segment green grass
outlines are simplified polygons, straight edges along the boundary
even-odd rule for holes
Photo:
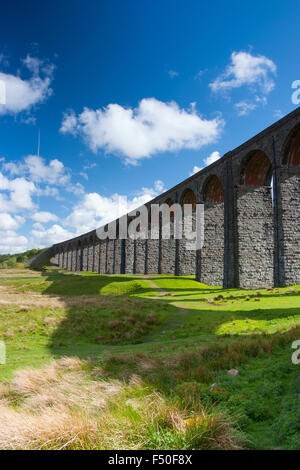
[[[171,403],[179,403],[193,416],[199,406],[226,414],[246,436],[244,448],[268,448],[300,449],[299,368],[291,363],[291,344],[294,339],[300,339],[300,285],[291,288],[248,290],[211,287],[198,283],[190,277],[178,277],[163,275],[143,276],[106,276],[93,273],[71,274],[49,269],[40,274],[15,270],[4,272],[0,278],[0,295],[3,291],[3,302],[0,306],[0,339],[4,339],[7,347],[7,364],[0,366],[0,380],[10,380],[14,371],[28,366],[41,367],[52,359],[76,356],[82,359],[92,358],[93,363],[100,363],[108,378],[129,381],[133,374],[139,375],[152,390],[160,393]],[[226,374],[229,368],[237,368],[240,373],[236,378]],[[158,448],[159,444],[152,435],[148,447]],[[213,383],[217,384],[216,390],[210,390]],[[162,290],[155,289],[153,283]]]

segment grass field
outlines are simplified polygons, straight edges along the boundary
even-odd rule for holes
[[[0,269],[0,338],[6,343],[7,363],[0,366],[0,448],[169,449],[233,449],[237,448],[264,449],[300,449],[299,367],[291,364],[292,342],[300,337],[300,285],[290,288],[249,290],[223,289],[199,284],[190,277],[177,277],[165,275],[107,276],[90,273],[68,273],[50,268],[42,272],[19,269]],[[237,376],[230,376],[227,371],[234,368],[240,372]]]

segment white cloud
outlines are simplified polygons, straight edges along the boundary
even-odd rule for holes
[[[34,222],[31,230],[27,238],[21,235],[16,232],[25,221],[24,217],[17,215],[13,216],[3,210],[0,199],[0,222],[1,220],[0,235],[6,241],[0,242],[0,253],[16,253],[34,247],[45,247],[69,239],[105,224],[139,207],[152,199],[165,189],[162,180],[155,180],[153,188],[143,188],[128,198],[122,195],[116,194],[107,197],[96,193],[88,193],[83,195],[78,203],[74,205],[68,216],[60,223],[55,223],[46,229],[44,224],[51,222],[58,222],[56,215],[47,211],[37,211],[32,213],[30,217]],[[10,184],[9,180],[0,173],[0,185],[7,188]]]
[[[78,196],[84,194],[84,188],[82,184],[78,182],[74,184],[69,184],[65,189],[65,190]]]
[[[164,183],[160,180],[156,180],[154,183],[154,187],[155,191],[160,192],[162,192],[164,189]]]
[[[88,176],[87,173],[83,172],[78,173],[81,175],[79,176],[81,176],[86,180],[88,180]]]
[[[88,162],[87,164],[83,166],[83,170],[86,170],[91,169],[97,166],[98,165],[94,162],[89,164]]]
[[[136,109],[125,108],[117,104],[109,104],[106,108],[94,110],[86,108],[77,117],[74,112],[65,113],[60,132],[82,135],[87,144],[95,153],[102,148],[108,153],[124,156],[127,163],[136,164],[139,160],[161,152],[178,151],[182,149],[198,149],[205,145],[216,141],[224,125],[224,121],[220,117],[209,120],[203,118],[197,114],[193,106],[189,112],[180,108],[175,102],[165,103],[153,98],[142,99]]]
[[[0,79],[5,85],[5,104],[0,104],[0,114],[16,114],[21,112],[30,110],[34,106],[45,101],[52,93],[50,86],[52,80],[53,66],[51,65],[44,65],[43,62],[38,59],[28,55],[22,62],[27,69],[31,72],[31,77],[28,79],[23,79],[18,75],[14,75],[2,72],[0,72]]]
[[[18,229],[21,224],[24,223],[24,219],[21,217],[13,217],[8,213],[0,213],[0,217],[1,231],[9,231]]]
[[[221,156],[219,152],[217,151],[213,151],[204,161],[206,166],[208,166],[210,165],[219,159],[220,159]]]
[[[103,196],[97,193],[91,193],[85,194],[82,200],[74,206],[72,212],[64,221],[64,225],[71,227],[75,230],[77,234],[84,233],[110,222],[123,215],[139,207],[152,199],[162,191],[164,186],[161,181],[155,181],[155,188],[143,188],[130,198],[116,193],[108,197]]]
[[[42,223],[47,223],[52,221],[55,222],[59,219],[58,218],[55,214],[45,211],[39,211],[41,212],[37,212],[31,215],[31,218],[36,221]]]
[[[0,253],[4,254],[11,253],[16,253],[25,251],[28,247],[28,241],[26,237],[22,235],[17,234],[15,231],[11,230],[3,231],[1,228],[0,233]]]
[[[255,90],[258,88],[265,94],[269,93],[276,86],[273,78],[276,72],[276,65],[272,60],[262,55],[255,56],[247,52],[241,51],[239,52],[233,52],[231,56],[231,62],[227,67],[224,73],[219,76],[216,80],[209,85],[214,92],[224,91],[229,90],[243,86],[249,86]]]
[[[203,169],[203,167],[194,166],[192,171],[190,172],[190,176],[191,176],[197,173]]]
[[[58,189],[52,186],[51,186],[48,185],[43,188],[39,187],[38,190],[38,195],[43,196],[56,197],[54,198],[59,199],[59,193]]]
[[[235,107],[237,111],[238,115],[243,116],[247,115],[249,113],[257,108],[257,104],[247,101],[242,101],[235,104]]]
[[[265,96],[259,97],[261,96],[255,96],[255,101],[243,100],[235,104],[235,108],[239,116],[245,116],[256,109],[259,104],[263,106],[267,104],[267,99]]]
[[[31,235],[30,244],[35,247],[40,248],[48,246],[52,246],[54,244],[74,237],[74,234],[65,229],[57,224],[55,224],[48,229],[44,229],[43,226],[36,226],[30,233]]]
[[[33,182],[28,181],[24,178],[18,178],[11,180],[7,178],[0,172],[0,193],[0,211],[11,212],[17,212],[21,210],[26,210],[33,209],[35,205],[32,200],[32,195],[36,192],[36,188]]]
[[[71,171],[64,166],[63,162],[57,159],[51,159],[48,165],[44,158],[36,155],[28,155],[20,162],[16,163],[12,162],[4,163],[2,166],[3,170],[7,172],[11,175],[24,175],[31,181],[38,184],[48,184],[44,189],[38,188],[39,194],[49,196],[58,196],[58,190],[52,186],[60,186],[67,191],[76,194],[83,194],[83,187],[80,183],[72,184],[71,181]],[[0,189],[1,187],[1,180],[0,182]]]
[[[213,151],[208,157],[204,159],[204,162],[205,166],[209,166],[210,165],[222,157],[218,151]],[[192,171],[190,172],[190,176],[191,176],[197,173],[203,169],[203,167],[195,166],[194,166]]]
[[[36,189],[39,195],[52,196],[59,200],[59,193],[55,186],[62,187],[64,190],[77,196],[84,194],[84,187],[80,182],[74,183],[71,182],[71,171],[64,166],[63,162],[57,159],[51,159],[48,165],[45,159],[36,155],[30,155],[25,157],[23,161],[18,163],[11,162],[5,163],[2,166],[3,170],[8,172],[12,175],[25,175],[29,180],[39,184],[46,184],[46,188],[37,187]],[[1,188],[1,178],[0,180],[0,190]]]
[[[33,229],[40,230],[44,231],[45,230],[44,226],[40,223],[38,222],[36,222],[32,225]]]

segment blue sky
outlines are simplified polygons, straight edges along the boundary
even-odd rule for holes
[[[300,2],[272,0],[242,2],[230,0],[209,2],[173,0],[46,1],[12,1],[1,4],[0,31],[0,253],[22,251],[30,247],[46,246],[99,226],[118,215],[119,205],[124,211],[126,197],[129,210],[171,187],[260,131],[296,107],[291,100],[293,81],[300,78],[298,45]],[[1,96],[1,84],[5,83],[5,104]],[[38,153],[38,136],[40,132],[40,147]]]

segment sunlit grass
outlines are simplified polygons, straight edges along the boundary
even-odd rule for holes
[[[27,448],[178,448],[235,448],[241,445],[248,448],[300,448],[300,426],[297,420],[299,405],[297,385],[297,369],[291,362],[291,342],[300,338],[300,287],[255,289],[225,289],[200,284],[191,277],[177,277],[166,275],[141,276],[101,275],[94,273],[67,273],[50,269],[40,272],[21,269],[0,271],[0,339],[4,339],[7,347],[7,364],[0,366],[0,379],[13,382],[1,389],[0,400],[2,423],[0,427],[0,447]],[[118,384],[118,395],[110,398],[98,390],[105,385],[108,390]],[[232,368],[240,370],[237,377],[229,377],[227,371]],[[93,411],[95,402],[101,412],[98,418]],[[8,433],[8,422],[14,422],[12,434]],[[104,409],[99,404],[102,399],[105,403]],[[55,381],[50,384],[52,371]],[[59,392],[55,400],[55,386]]]

